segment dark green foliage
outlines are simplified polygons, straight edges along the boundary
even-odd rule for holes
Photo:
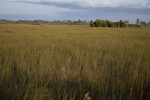
[[[96,27],[127,27],[129,22],[128,21],[124,21],[120,20],[119,22],[112,22],[108,20],[102,20],[96,19],[96,21],[94,21],[94,26],[92,21],[92,28],[93,26]],[[91,27],[91,22],[90,25]]]
[[[142,26],[147,26],[146,22],[145,21],[141,21],[140,24]]]
[[[141,21],[138,19],[136,20],[136,24],[129,24],[129,21],[125,20],[126,21],[121,20],[117,22],[113,22],[108,20],[103,20],[97,19],[93,22],[94,21],[90,22],[90,26],[93,27],[137,27],[146,26],[150,26],[150,22],[148,23],[144,22],[146,21]]]
[[[91,19],[90,23],[90,27],[94,27],[94,23]]]
[[[107,20],[106,20],[108,28],[109,27],[114,27],[114,23]]]

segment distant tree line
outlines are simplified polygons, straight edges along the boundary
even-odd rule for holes
[[[34,21],[28,20],[21,20],[15,21],[2,19],[0,20],[0,24],[27,24],[40,25],[44,24],[57,25],[62,25],[60,24],[65,25],[90,25],[88,24],[90,23],[85,20],[80,20],[80,19],[76,21],[68,20],[59,21],[59,20],[50,21],[38,20],[32,20]]]
[[[146,26],[150,26],[150,22],[147,23],[143,21],[141,21],[138,19],[136,20],[136,24],[129,24],[129,21],[124,20],[126,21],[121,20],[117,22],[113,22],[108,20],[104,20],[96,19],[95,21],[91,20],[90,23],[90,27],[135,27]]]
[[[96,21],[92,21],[91,19],[90,24],[90,26],[93,27],[127,27],[129,22],[128,21],[124,21],[120,20],[119,22],[114,22],[107,20],[102,20],[96,19]]]
[[[150,20],[147,24],[145,21],[141,21],[138,19],[137,19],[135,24],[129,24],[129,21],[128,21],[124,20],[126,21],[121,20],[117,22],[113,22],[108,20],[104,20],[96,19],[95,21],[91,20],[92,21],[80,20],[80,19],[75,21],[69,20],[65,20],[61,21],[57,20],[52,21],[36,20],[20,20],[16,21],[1,19],[0,22],[0,24],[25,24],[40,25],[44,24],[53,25],[89,25],[90,23],[90,27],[137,27],[146,26],[150,26]]]

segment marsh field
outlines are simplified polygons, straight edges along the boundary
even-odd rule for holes
[[[84,25],[77,26],[61,25],[34,25],[12,24],[1,24],[0,27],[0,100],[83,100],[86,93],[89,92],[89,96],[94,100],[150,100],[150,27],[133,28],[101,28],[91,27]]]

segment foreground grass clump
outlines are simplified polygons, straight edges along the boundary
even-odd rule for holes
[[[90,97],[94,100],[146,100],[150,99],[150,31],[150,27],[134,28],[91,28],[87,26],[75,26],[53,25],[49,26],[31,25],[0,25],[0,99],[3,100],[48,100],[83,100],[85,93],[90,92]]]

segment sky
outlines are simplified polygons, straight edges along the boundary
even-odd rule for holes
[[[127,20],[131,23],[135,23],[135,22],[137,18],[143,21],[149,22],[150,20],[150,0],[102,0],[0,0],[0,19],[17,20],[79,20],[77,19],[85,20],[90,21],[88,20],[93,20],[98,19],[116,21],[123,20]]]

